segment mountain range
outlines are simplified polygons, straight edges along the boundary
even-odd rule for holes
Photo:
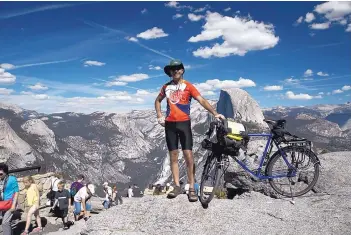
[[[125,114],[97,112],[89,114],[67,112],[61,113],[45,114],[23,109],[15,105],[4,103],[0,103],[0,160],[8,163],[11,169],[34,165],[41,165],[44,172],[55,171],[62,171],[66,177],[74,179],[77,174],[83,174],[92,182],[100,185],[105,181],[117,184],[118,187],[125,188],[129,185],[136,184],[142,189],[151,183],[163,183],[171,181],[171,175],[169,161],[165,139],[164,128],[157,124],[155,110],[135,110]],[[278,119],[282,118],[287,120],[287,130],[294,134],[310,139],[313,143],[314,149],[317,153],[326,152],[351,150],[351,103],[335,105],[318,105],[306,107],[278,107],[266,109],[261,109],[256,101],[245,91],[241,89],[222,89],[219,100],[210,102],[217,110],[228,118],[234,118],[235,114],[240,112],[240,120],[249,125],[249,132],[267,132],[269,127],[264,123],[263,118]],[[200,144],[212,118],[210,114],[196,102],[192,102],[191,115],[194,143],[194,155],[196,166],[196,178],[199,182],[206,154],[206,150],[202,149]],[[181,179],[186,181],[186,167],[181,153],[179,159]],[[252,143],[260,143],[253,146],[251,150],[257,155],[263,151],[262,140],[252,140]]]

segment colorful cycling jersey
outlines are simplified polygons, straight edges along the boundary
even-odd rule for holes
[[[165,95],[167,98],[167,106],[166,121],[174,122],[185,121],[190,120],[190,109],[191,99],[200,95],[199,91],[194,87],[191,83],[184,80],[181,83],[177,84],[172,80],[172,81],[166,84],[161,88],[160,95],[164,97]]]

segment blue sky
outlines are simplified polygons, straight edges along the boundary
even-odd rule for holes
[[[351,86],[351,2],[189,2],[174,2],[0,2],[0,97],[2,101],[17,104],[24,108],[50,113],[55,112],[70,111],[90,113],[95,111],[122,112],[138,109],[153,108],[153,102],[161,86],[170,79],[163,73],[163,68],[171,58],[181,59],[186,66],[185,79],[193,83],[207,99],[218,99],[221,88],[239,87],[249,92],[263,107],[344,103],[350,100]]]

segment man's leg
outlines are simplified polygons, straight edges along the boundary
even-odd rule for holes
[[[11,222],[13,214],[12,212],[8,211],[4,212],[1,213],[3,214],[2,221],[3,235],[10,235],[14,234],[12,232]]]
[[[194,168],[194,162],[192,150],[183,150],[183,153],[185,160],[187,168],[187,176],[189,185],[189,189],[194,189],[194,173],[195,175]]]
[[[168,195],[169,198],[173,198],[179,195],[181,191],[180,186],[179,177],[178,154],[178,145],[179,139],[176,128],[177,123],[175,122],[165,122],[165,127],[166,141],[169,152],[170,158],[170,162],[173,179],[175,186],[174,188]]]
[[[188,121],[179,123],[177,127],[182,148],[187,168],[187,175],[189,186],[189,200],[192,201],[197,201],[197,197],[194,197],[195,193],[194,190],[195,172],[195,168],[193,155],[192,151],[193,145],[193,141],[191,128],[191,124],[190,120]]]
[[[171,169],[173,177],[174,184],[177,186],[180,186],[179,181],[179,174],[178,157],[178,150],[174,150],[169,152],[170,158]]]

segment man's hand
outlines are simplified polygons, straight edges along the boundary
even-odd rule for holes
[[[160,125],[164,127],[165,127],[165,119],[162,115],[161,117],[158,117],[157,120]]]
[[[227,119],[223,116],[225,115],[219,114],[218,113],[215,115],[215,119],[216,118],[224,120]]]

